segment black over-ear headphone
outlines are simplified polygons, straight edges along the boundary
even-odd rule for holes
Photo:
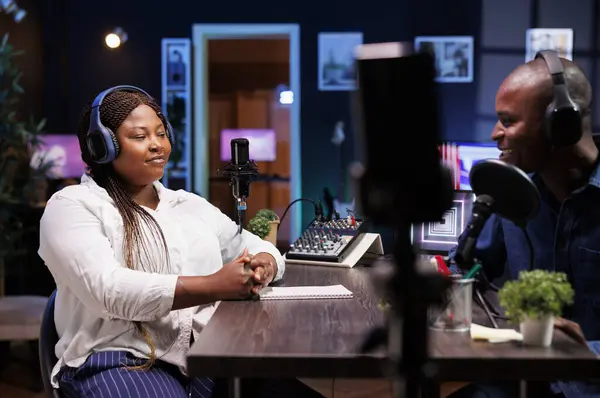
[[[581,111],[578,106],[570,97],[563,66],[558,54],[552,50],[544,50],[537,53],[535,58],[543,58],[552,77],[553,87],[553,100],[548,106],[545,113],[544,128],[545,133],[549,140],[556,146],[568,146],[573,145],[581,139],[583,132]]]
[[[138,87],[127,85],[120,85],[109,88],[98,95],[93,102],[90,117],[90,124],[86,138],[86,143],[90,156],[95,163],[102,164],[110,163],[118,156],[120,149],[117,139],[113,131],[102,124],[100,114],[100,107],[105,97],[111,93],[120,90],[138,92],[148,97],[152,98],[148,93]],[[172,146],[174,142],[172,127],[164,115],[159,115],[165,124],[166,135]]]

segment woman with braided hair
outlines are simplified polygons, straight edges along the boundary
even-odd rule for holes
[[[169,125],[156,102],[141,89],[130,86],[117,86],[102,92],[83,113],[77,130],[83,159],[89,167],[80,184],[67,187],[56,193],[49,201],[41,221],[39,253],[51,272],[57,284],[55,323],[60,338],[54,350],[59,360],[52,373],[52,384],[67,397],[213,397],[214,381],[208,377],[192,379],[186,375],[186,357],[190,346],[214,312],[219,301],[246,297],[283,276],[285,262],[274,246],[245,230],[240,235],[235,223],[204,199],[188,192],[169,190],[159,183],[171,151],[172,137]]]

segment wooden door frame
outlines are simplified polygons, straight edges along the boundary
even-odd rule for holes
[[[194,108],[194,117],[193,152],[192,156],[193,172],[192,186],[194,191],[201,193],[204,198],[209,198],[209,164],[208,83],[208,39],[229,39],[276,38],[285,37],[289,38],[290,89],[293,93],[294,100],[290,107],[290,196],[292,200],[302,197],[301,172],[301,147],[300,98],[300,28],[298,24],[193,24],[192,37],[194,68],[194,84],[193,88]],[[301,234],[302,206],[296,205],[289,210],[288,216],[290,220],[290,240],[294,240]]]

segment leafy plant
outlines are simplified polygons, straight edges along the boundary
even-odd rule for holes
[[[5,256],[19,254],[21,250],[19,244],[21,236],[24,232],[22,220],[18,214],[23,213],[23,209],[35,202],[35,193],[40,181],[52,164],[42,159],[35,165],[31,165],[32,153],[43,143],[42,138],[45,120],[37,121],[31,116],[25,121],[21,120],[15,108],[25,91],[20,84],[22,73],[14,62],[14,58],[22,54],[22,51],[16,51],[8,42],[9,37],[6,33],[0,42],[0,259]]]
[[[565,273],[545,271],[546,270],[535,270],[533,271],[521,271],[517,280],[513,281],[508,281],[499,292],[500,303],[506,310],[506,315],[515,323],[522,322],[525,318],[538,319],[544,315],[548,315],[561,316],[564,305],[569,305],[573,303],[574,293]]]
[[[268,209],[262,209],[257,212],[256,217],[259,217],[267,219],[269,221],[275,221],[279,219],[278,215],[272,210]]]
[[[269,220],[265,218],[256,216],[249,221],[247,229],[254,234],[263,239],[268,235],[271,229],[271,225]]]

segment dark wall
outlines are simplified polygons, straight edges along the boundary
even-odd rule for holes
[[[330,155],[334,148],[330,141],[335,123],[340,119],[350,124],[348,92],[320,92],[317,88],[317,41],[319,31],[363,31],[365,42],[410,41],[415,34],[455,35],[477,35],[479,31],[480,0],[470,0],[450,5],[440,0],[403,1],[373,0],[367,4],[358,0],[348,3],[320,2],[318,8],[302,2],[283,3],[277,0],[265,0],[258,3],[236,0],[229,2],[192,2],[181,0],[161,1],[157,0],[84,2],[72,0],[57,0],[46,3],[46,15],[54,15],[45,28],[46,51],[54,53],[54,58],[49,60],[46,78],[45,107],[52,132],[74,131],[80,108],[98,92],[110,85],[127,83],[144,87],[156,96],[160,96],[161,38],[166,37],[191,37],[192,23],[299,23],[301,33],[301,99],[303,195],[318,199],[324,186],[336,186],[336,156]],[[441,96],[448,105],[444,115],[446,138],[465,139],[472,134],[475,105],[475,90],[472,84],[454,84],[441,87]],[[117,51],[107,50],[102,43],[105,31],[115,26],[122,26],[129,34],[129,41]],[[350,139],[344,151],[345,162],[350,161],[353,148]],[[60,18],[61,8],[68,9]]]
[[[349,97],[347,92],[321,92],[317,90],[317,36],[320,31],[363,31],[365,42],[375,42],[411,40],[418,35],[473,35],[475,40],[475,82],[467,84],[439,84],[442,112],[443,139],[462,141],[487,141],[495,120],[494,99],[498,85],[509,72],[524,60],[525,46],[525,29],[535,27],[570,27],[575,29],[575,59],[589,76],[596,94],[594,111],[600,115],[600,0],[581,0],[575,4],[569,0],[471,0],[453,3],[440,0],[405,0],[397,2],[374,0],[368,3],[356,0],[341,6],[334,2],[321,2],[317,8],[301,3],[284,3],[274,0],[251,3],[235,0],[231,2],[189,2],[182,0],[161,1],[155,0],[118,2],[114,0],[99,2],[81,2],[73,0],[43,1],[43,16],[44,114],[49,120],[49,131],[55,133],[74,132],[80,107],[95,94],[110,85],[125,83],[140,85],[156,96],[160,96],[160,43],[162,37],[190,37],[192,23],[299,23],[301,28],[301,105],[303,162],[303,191],[305,196],[319,198],[323,186],[336,186],[337,157],[331,154],[334,148],[330,141],[334,125],[339,119],[350,125]],[[111,52],[103,46],[103,37],[106,30],[121,25],[129,34],[129,41],[120,49]],[[37,65],[29,75],[33,92],[41,90],[35,83],[41,77],[36,40],[26,44],[30,65]],[[353,152],[350,130],[343,155],[345,163],[351,160]],[[31,26],[27,32],[30,37],[40,37],[38,28]],[[32,96],[32,108],[37,109],[40,99]],[[596,132],[600,131],[600,116],[595,118]],[[33,14],[26,18],[24,25],[36,20]],[[24,4],[39,3],[32,0],[20,0]]]
[[[489,140],[491,130],[496,121],[495,108],[495,95],[499,85],[509,72],[525,61],[525,33],[528,28],[570,28],[574,29],[573,44],[573,59],[582,69],[590,81],[593,89],[593,119],[596,133],[600,133],[600,0],[582,0],[575,2],[568,0],[505,0],[500,2],[495,0],[482,0],[481,22],[482,28],[477,48],[479,54],[476,62],[477,112],[476,123],[472,138],[477,141]]]

